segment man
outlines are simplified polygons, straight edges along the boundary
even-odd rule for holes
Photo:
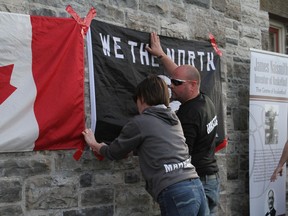
[[[145,47],[151,54],[159,59],[163,65],[166,71],[171,77],[171,82],[172,98],[181,102],[177,115],[182,125],[187,144],[189,148],[189,152],[192,157],[192,163],[196,168],[196,170],[204,187],[206,198],[209,208],[210,215],[217,215],[217,206],[219,199],[219,193],[220,185],[218,173],[219,170],[217,164],[215,156],[215,141],[218,122],[214,104],[213,103],[208,96],[200,92],[201,77],[198,71],[195,67],[188,65],[177,66],[164,52],[161,46],[159,37],[156,33],[152,32],[150,36],[150,46]]]
[[[269,211],[264,215],[267,216],[276,216],[276,211],[274,207],[274,192],[273,190],[269,190],[268,195],[268,203]]]

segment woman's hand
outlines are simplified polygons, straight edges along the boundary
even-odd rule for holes
[[[87,144],[91,149],[99,154],[100,154],[100,150],[103,145],[106,145],[103,143],[98,143],[95,138],[93,131],[91,129],[87,129],[87,127],[82,133],[84,136],[84,138]]]

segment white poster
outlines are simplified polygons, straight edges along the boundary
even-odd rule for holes
[[[249,175],[250,197],[250,216],[286,215],[286,169],[283,169],[283,177],[279,176],[275,182],[270,182],[270,178],[274,170],[278,163],[287,138],[287,119],[288,91],[287,87],[288,79],[288,56],[271,52],[251,49],[250,82],[249,133]]]

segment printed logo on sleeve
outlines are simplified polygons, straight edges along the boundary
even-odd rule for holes
[[[207,134],[210,134],[213,130],[218,124],[217,116],[216,116],[206,125],[207,129]]]

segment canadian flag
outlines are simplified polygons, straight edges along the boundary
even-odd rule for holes
[[[0,15],[0,152],[10,152],[42,150],[79,149],[85,144],[81,133],[85,127],[84,108],[84,42],[81,25],[71,18],[60,18],[37,16],[33,16],[1,12]]]

